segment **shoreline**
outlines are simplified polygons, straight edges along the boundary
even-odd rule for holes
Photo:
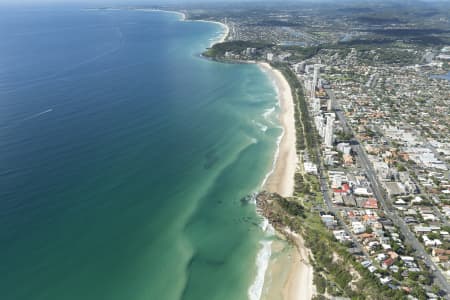
[[[273,193],[277,193],[284,197],[289,197],[293,195],[294,187],[294,177],[297,165],[296,142],[296,134],[294,112],[294,102],[289,84],[280,71],[273,68],[267,63],[259,62],[258,66],[272,79],[277,91],[280,110],[279,118],[283,131],[279,139],[277,148],[274,159],[273,168],[268,174],[266,179],[263,183],[263,189]]]
[[[273,242],[272,247],[273,256],[269,260],[269,265],[266,271],[261,300],[277,299],[292,300],[304,299],[308,300],[312,298],[315,292],[313,284],[313,268],[309,261],[309,250],[305,247],[301,236],[287,229],[279,235],[290,238],[293,242],[292,244],[285,241]],[[262,188],[268,192],[277,193],[284,197],[289,197],[293,196],[295,182],[294,178],[297,166],[298,160],[296,149],[296,132],[294,112],[294,101],[292,97],[291,88],[288,82],[281,72],[272,67],[268,63],[258,62],[258,66],[272,79],[275,86],[280,107],[280,113],[279,118],[283,131],[278,140],[272,168],[263,181]]]
[[[86,8],[86,10],[131,10],[147,12],[162,12],[175,14],[180,16],[180,21],[199,22],[211,23],[216,24],[222,27],[223,31],[223,32],[220,39],[216,41],[213,41],[211,45],[209,46],[211,47],[215,44],[225,42],[229,35],[230,31],[229,26],[226,24],[218,21],[208,20],[199,20],[187,19],[186,14],[185,12],[172,10],[168,10],[152,8],[116,8],[112,7],[110,8]]]
[[[143,8],[131,8],[132,10],[148,12],[160,12],[171,13],[176,14],[180,16],[180,21],[185,21],[186,19],[186,14],[183,12],[177,11],[165,10],[161,9]],[[129,7],[128,9],[130,9]]]
[[[221,26],[224,32],[223,32],[221,37],[219,40],[215,41],[214,40],[210,46],[211,47],[216,44],[225,42],[228,37],[230,31],[229,26],[224,23],[216,21],[204,20],[194,20],[184,19],[183,21],[197,22],[212,23]]]
[[[286,300],[311,299],[315,292],[313,281],[313,268],[309,261],[309,249],[305,248],[302,237],[285,229],[285,232],[276,234],[281,236],[278,242],[261,242],[262,247],[257,252],[257,272],[253,281],[248,290],[249,299],[262,300],[281,299]],[[295,182],[294,178],[298,161],[296,149],[296,132],[294,112],[294,104],[290,85],[282,73],[265,62],[254,62],[271,79],[277,92],[277,96],[280,109],[279,121],[283,131],[277,141],[277,146],[273,161],[272,168],[265,177],[261,185],[262,189],[279,194],[284,197],[293,196]],[[222,26],[223,32],[220,39],[211,43],[209,48],[218,43],[225,42],[229,35],[230,30],[228,25],[217,21],[203,20],[188,20],[185,13],[177,11],[153,10],[176,14],[180,16],[180,21],[186,21],[212,23]],[[288,236],[292,239],[292,244],[283,240]],[[278,253],[278,258],[274,260],[271,255]],[[267,259],[266,263],[258,262],[263,259]]]
[[[308,249],[304,247],[302,236],[290,232],[276,233],[282,237],[290,236],[294,244],[285,242],[281,238],[279,242],[265,241],[260,241],[261,247],[257,254],[257,270],[254,280],[248,289],[248,299],[262,300],[281,299],[286,300],[311,299],[315,292],[313,284],[313,266],[309,264]],[[295,182],[294,178],[298,161],[296,150],[296,132],[294,110],[294,103],[289,83],[280,71],[275,69],[265,62],[253,62],[272,79],[275,88],[280,108],[279,120],[283,131],[277,141],[277,147],[274,155],[272,167],[263,180],[261,187],[270,192],[275,192],[285,197],[293,196]],[[222,27],[223,33],[220,39],[211,43],[210,47],[223,42],[228,38],[230,30],[228,25],[217,21],[201,20],[188,20],[185,13],[176,11],[156,10],[171,13],[175,13],[181,16],[181,21],[187,21],[213,23]],[[280,251],[281,248],[283,258],[274,262],[271,256],[274,251]],[[290,269],[285,277],[279,276],[285,269]],[[267,280],[267,276],[275,279]]]
[[[308,260],[308,249],[304,247],[302,237],[285,229],[286,232],[276,233],[281,236],[277,242],[260,241],[262,247],[257,252],[257,274],[248,290],[249,299],[261,300],[280,299],[286,300],[311,299],[314,294],[315,289],[313,285],[313,269]],[[280,109],[279,120],[283,131],[277,141],[277,147],[274,155],[272,168],[265,177],[261,185],[262,189],[279,194],[284,197],[293,196],[295,182],[294,178],[298,161],[296,150],[296,133],[294,111],[294,104],[290,85],[281,72],[265,62],[254,62],[272,81],[277,92],[277,96]],[[209,47],[226,41],[230,32],[229,25],[217,21],[203,20],[188,20],[184,12],[158,9],[137,9],[146,11],[173,13],[180,16],[180,21],[213,23],[220,26],[223,30],[220,39],[213,41]],[[285,242],[284,237],[290,237],[293,243]],[[275,260],[270,255],[277,252],[278,256]],[[262,265],[258,265],[258,260],[267,260]]]
[[[159,9],[137,9],[135,10],[148,11],[159,12],[172,13],[176,14],[180,16],[180,21],[189,22],[197,22],[212,23],[220,26],[223,30],[223,32],[220,39],[216,41],[213,41],[210,46],[211,47],[216,44],[225,42],[229,35],[230,30],[228,25],[224,23],[218,21],[206,20],[195,20],[187,19],[186,17],[186,13],[179,11],[175,11]]]

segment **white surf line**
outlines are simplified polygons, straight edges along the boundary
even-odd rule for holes
[[[25,121],[36,118],[42,115],[52,112],[54,110],[51,108],[49,109],[48,109],[44,111],[34,114],[28,117],[21,120],[22,122]]]
[[[268,267],[271,254],[271,247],[272,241],[266,241],[261,241],[260,243],[262,246],[260,250],[257,255],[256,262],[257,268],[257,272],[255,280],[248,290],[248,294],[249,300],[260,300],[264,284],[265,275]]]

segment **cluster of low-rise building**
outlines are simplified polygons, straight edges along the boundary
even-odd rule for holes
[[[356,64],[344,70],[340,75],[334,74],[335,80],[350,70],[361,75],[359,78],[372,74],[379,74],[377,83],[368,86],[356,81],[333,81],[337,97],[345,110],[346,116],[369,155],[369,159],[390,200],[398,212],[411,227],[430,254],[436,249],[443,251],[450,250],[450,245],[447,231],[442,229],[443,225],[448,228],[450,196],[449,173],[450,151],[450,86],[447,80],[431,78],[430,73],[439,71],[439,62],[422,66],[405,67],[385,66],[360,66]],[[450,279],[449,266],[446,255],[432,255],[434,259]]]
[[[304,85],[309,102],[309,106],[322,146],[323,162],[327,169],[332,212],[321,214],[322,221],[331,230],[338,241],[352,245],[352,251],[369,271],[377,276],[381,283],[393,288],[409,289],[402,282],[412,274],[427,274],[427,267],[420,263],[422,257],[408,248],[405,237],[393,223],[373,191],[366,169],[361,165],[352,142],[358,141],[366,153],[374,175],[380,183],[387,200],[394,213],[401,217],[423,245],[434,262],[450,277],[450,222],[450,187],[449,183],[450,141],[450,82],[432,78],[429,73],[438,72],[442,65],[436,62],[423,66],[406,67],[378,64],[374,65],[358,64],[358,52],[353,48],[343,61],[318,56],[309,61],[296,63],[292,67]],[[342,109],[347,124],[354,135],[354,139],[344,136],[344,125],[335,113],[336,108]],[[323,84],[333,87],[336,98],[332,99],[327,94]]]
[[[331,230],[336,240],[344,244],[348,244],[353,246],[349,250],[369,272],[373,274],[379,279],[380,283],[394,289],[403,289],[408,291],[409,287],[405,280],[412,276],[423,272],[423,266],[419,264],[420,258],[414,256],[406,246],[403,239],[397,228],[388,218],[382,216],[383,212],[377,208],[366,209],[358,208],[348,208],[339,210],[349,231],[345,230],[339,223],[334,215],[324,213],[321,217],[326,226]],[[354,238],[357,242],[359,246],[352,245]]]

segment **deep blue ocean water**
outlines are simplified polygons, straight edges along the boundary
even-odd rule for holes
[[[276,118],[276,93],[270,81],[257,66],[222,64],[202,59],[199,55],[223,30],[216,24],[197,22],[182,22],[176,14],[125,10],[85,10],[73,8],[19,9],[0,9],[0,300],[107,299],[245,299],[257,271],[255,260],[263,235],[254,205],[242,203],[241,198],[258,189],[271,164],[280,130]]]

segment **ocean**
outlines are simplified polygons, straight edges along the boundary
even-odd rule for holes
[[[129,10],[87,10],[73,7],[17,8],[0,11],[0,298],[4,300],[155,299],[257,299],[270,250],[270,238],[261,228],[262,221],[255,211],[255,204],[242,198],[259,189],[266,174],[270,171],[281,131],[277,118],[277,92],[270,79],[255,65],[223,64],[200,58],[201,52],[224,33],[218,24],[201,22],[181,21],[180,16],[172,13]]]

